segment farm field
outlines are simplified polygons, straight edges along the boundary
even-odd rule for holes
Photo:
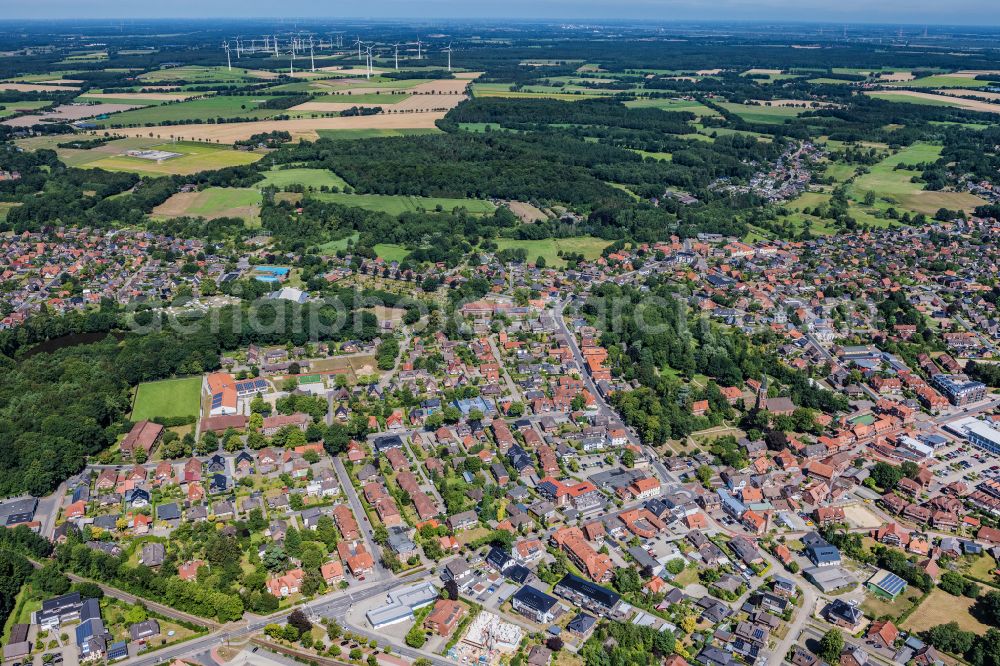
[[[342,189],[349,185],[344,180],[332,171],[322,169],[306,168],[292,168],[290,169],[274,169],[264,172],[265,179],[257,184],[258,188],[269,186],[274,186],[280,189],[290,185],[301,185],[307,188],[335,187]]]
[[[402,114],[382,114],[367,116],[306,118],[214,124],[206,123],[170,126],[135,127],[116,129],[116,134],[141,137],[153,134],[162,137],[172,135],[181,140],[206,141],[212,143],[231,144],[237,141],[247,139],[256,134],[278,131],[288,131],[295,140],[315,140],[320,130],[403,130],[418,129],[438,131],[435,122],[444,116],[444,112],[425,112]]]
[[[193,174],[202,171],[251,164],[261,159],[262,154],[234,150],[228,146],[218,146],[194,142],[163,143],[157,140],[141,140],[139,145],[132,145],[127,141],[121,142],[115,141],[96,149],[86,150],[77,150],[67,149],[66,154],[81,166],[97,167],[113,171],[128,171],[144,174],[166,175],[170,174],[181,175]],[[180,157],[171,158],[161,162],[123,155],[127,149],[151,149],[182,153]]]
[[[180,66],[145,73],[139,77],[143,81],[150,83],[172,82],[182,80],[189,83],[237,83],[264,79],[277,78],[274,74],[257,70],[240,69],[236,68],[229,72],[225,67]]]
[[[133,404],[133,409],[130,419],[136,421],[161,417],[197,417],[199,413],[200,397],[202,380],[200,376],[190,377],[142,383],[137,388]]]
[[[497,239],[497,244],[500,250],[524,248],[527,252],[528,260],[533,263],[538,256],[543,256],[549,265],[561,265],[562,261],[559,256],[559,252],[570,253],[582,253],[587,260],[596,259],[611,242],[599,238],[588,236],[577,236],[579,237],[533,240],[520,240],[503,238]]]
[[[320,129],[316,131],[320,138],[339,140],[350,140],[402,136],[410,136],[441,133],[437,127],[424,127],[422,128],[378,129]]]
[[[638,99],[625,102],[625,106],[632,108],[658,108],[667,111],[687,111],[699,116],[719,116],[718,112],[695,101],[661,98],[663,99]]]
[[[239,217],[244,219],[250,227],[260,223],[261,194],[259,190],[243,188],[208,188],[202,191],[176,193],[153,210],[153,217],[169,218],[184,216],[194,216],[212,219],[223,217]]]
[[[562,89],[553,87],[549,90],[543,90],[538,86],[534,87],[538,92],[518,91],[510,91],[510,84],[490,84],[473,84],[472,93],[474,97],[498,97],[528,99],[552,99],[564,101],[577,101],[591,97],[608,96],[608,93],[603,93],[599,91],[594,91],[588,94],[575,94],[561,91]]]
[[[393,215],[420,210],[433,210],[440,206],[444,210],[453,210],[457,208],[464,207],[474,214],[488,214],[494,211],[495,207],[492,203],[482,200],[427,197],[419,197],[403,195],[383,195],[361,194],[331,193],[315,193],[313,197],[320,200],[377,211],[383,212]]]
[[[955,597],[939,589],[934,589],[924,601],[903,623],[901,629],[917,632],[926,630],[934,626],[951,622],[957,622],[962,630],[983,634],[989,628],[969,614],[969,609],[973,604],[975,600],[964,597]]]
[[[125,125],[154,125],[166,122],[180,122],[207,121],[213,119],[251,118],[257,120],[282,115],[298,115],[298,112],[286,109],[272,109],[260,108],[260,105],[273,97],[263,96],[219,96],[205,97],[176,103],[156,105],[115,114],[97,123],[103,127],[115,127]]]
[[[388,93],[353,93],[348,90],[342,93],[329,94],[316,97],[311,100],[310,103],[344,103],[378,105],[392,105],[407,99],[411,95],[404,93],[402,94],[394,92]]]
[[[5,102],[0,103],[0,119],[6,118],[20,111],[33,111],[52,103],[45,100],[37,100],[35,101]]]
[[[993,113],[1000,113],[1000,104],[979,100],[965,99],[947,95],[927,92],[908,90],[893,91],[867,92],[870,96],[888,101],[903,102],[936,106],[944,106]]]
[[[965,88],[975,88],[986,87],[991,84],[987,81],[979,80],[972,78],[961,76],[935,75],[917,79],[902,81],[894,81],[889,84],[896,87],[917,88],[938,88],[942,87]]]
[[[851,188],[852,197],[858,201],[869,191],[875,192],[876,196],[915,212],[932,215],[941,208],[970,210],[984,203],[980,198],[964,192],[924,191],[919,183],[911,183],[910,179],[917,172],[907,169],[895,170],[896,165],[914,165],[937,160],[941,152],[941,147],[925,143],[917,143],[885,159],[870,168],[870,172],[856,179]]]
[[[756,123],[767,123],[778,124],[783,123],[785,119],[796,117],[808,109],[785,106],[773,106],[751,105],[728,103],[721,103],[718,105],[729,111],[738,115],[746,121]]]

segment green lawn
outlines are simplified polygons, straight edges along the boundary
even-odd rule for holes
[[[334,253],[339,250],[346,249],[348,245],[348,241],[352,240],[356,242],[359,234],[355,233],[350,236],[337,240],[329,241],[319,246],[319,252]]]
[[[10,202],[0,202],[0,221],[6,220],[8,214],[11,209],[21,204],[18,203]]]
[[[265,180],[258,183],[256,187],[274,186],[281,189],[289,185],[301,185],[305,187],[318,189],[325,186],[343,189],[349,185],[342,178],[330,170],[313,168],[274,169],[264,172]]]
[[[420,197],[401,195],[385,195],[330,193],[316,193],[311,196],[317,199],[370,210],[386,212],[391,215],[396,215],[410,211],[424,210],[433,211],[439,206],[444,210],[449,211],[462,207],[468,209],[470,213],[479,214],[488,214],[496,210],[492,203],[484,200],[429,197]]]
[[[394,244],[376,244],[373,248],[377,256],[387,261],[395,261],[399,262],[404,260],[409,254],[409,250],[400,245]]]
[[[532,262],[539,256],[544,257],[548,265],[564,265],[558,254],[560,250],[564,253],[582,253],[587,260],[597,259],[606,246],[610,245],[610,241],[589,236],[580,236],[567,238],[532,240],[520,240],[503,238],[497,239],[498,249],[522,248],[527,251],[528,260]]]
[[[190,377],[143,383],[138,386],[134,401],[131,420],[136,421],[158,417],[198,416],[200,409],[200,399],[202,380],[200,376]]]

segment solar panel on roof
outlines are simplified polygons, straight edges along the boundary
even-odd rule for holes
[[[887,573],[877,585],[890,594],[895,595],[899,593],[906,585],[905,581],[898,576],[892,573]]]

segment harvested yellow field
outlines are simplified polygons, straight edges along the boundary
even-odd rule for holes
[[[903,81],[909,81],[916,78],[912,72],[906,71],[901,71],[899,72],[886,72],[879,74],[878,79],[882,81],[898,82]]]
[[[128,137],[147,137],[168,138],[172,133],[178,140],[193,141],[207,141],[213,143],[228,144],[247,139],[253,135],[275,131],[288,131],[294,140],[315,140],[319,137],[316,130],[422,129],[432,129],[436,127],[435,122],[444,117],[443,111],[422,113],[400,113],[365,116],[258,121],[245,123],[199,124],[162,127],[158,126],[116,129],[116,134]]]
[[[890,91],[866,91],[866,94],[874,94],[879,97],[890,96],[903,96],[939,102],[952,106],[969,110],[993,113],[1000,113],[1000,104],[995,104],[983,101],[973,100],[926,92],[907,90],[894,90]]]
[[[697,70],[695,73],[700,76],[711,76],[720,74],[723,70],[720,68],[715,68],[713,69],[705,69]]]
[[[753,75],[777,75],[782,73],[782,70],[778,69],[760,68],[751,68],[743,73],[744,76]]]
[[[963,78],[975,78],[981,75],[993,75],[1000,74],[1000,70],[964,70],[952,73],[947,76]]]
[[[454,75],[456,79],[473,80],[479,78],[482,74],[482,72],[455,72]]]
[[[409,97],[403,101],[393,105],[391,108],[393,113],[404,112],[434,112],[447,111],[453,108],[468,97],[463,94],[423,94],[421,95],[414,95]]]
[[[361,76],[366,76],[369,70],[362,66],[351,66],[347,67],[341,66],[320,67],[317,71],[320,71],[334,73],[345,76],[352,76],[356,77]],[[373,68],[371,72],[373,76],[377,76],[388,70]]]
[[[1000,101],[1000,93],[975,89],[941,89],[934,92],[945,95],[957,97],[960,96],[972,96],[986,100]]]
[[[44,92],[66,90],[78,90],[78,87],[68,86],[36,84],[14,83],[6,82],[8,83],[0,83],[0,91],[35,92]]]
[[[468,85],[468,80],[453,79],[443,79],[420,84],[408,89],[408,92],[415,94],[459,94],[464,92]]]

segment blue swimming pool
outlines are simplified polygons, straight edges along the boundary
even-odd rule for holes
[[[254,270],[258,273],[276,276],[284,276],[288,274],[290,270],[288,267],[264,266],[257,266]]]

